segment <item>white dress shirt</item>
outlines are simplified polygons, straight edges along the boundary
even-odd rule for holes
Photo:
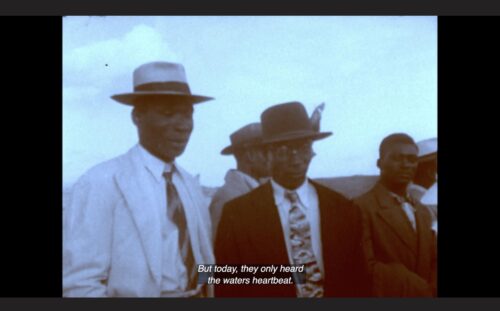
[[[141,155],[144,161],[144,165],[153,177],[154,181],[151,185],[155,193],[155,199],[160,201],[157,206],[161,206],[161,214],[166,217],[161,217],[162,243],[162,273],[161,288],[162,296],[185,296],[186,290],[188,283],[188,278],[187,273],[179,247],[178,242],[178,230],[176,224],[173,223],[167,215],[167,199],[166,182],[163,173],[171,171],[175,164],[171,163],[167,163],[151,154],[139,144]],[[174,185],[180,184],[181,180],[178,173],[175,169],[172,178]],[[189,218],[185,220],[189,223]]]
[[[426,191],[421,200],[421,203],[424,204],[429,207],[429,209],[432,215],[432,228],[436,233],[437,235],[438,227],[437,213],[438,197],[438,186],[437,181]]]
[[[322,248],[319,207],[319,202],[316,190],[312,184],[306,180],[301,186],[294,190],[297,194],[299,198],[299,207],[306,217],[309,222],[311,230],[311,239],[313,251],[322,274],[324,277],[324,269],[322,253]],[[280,219],[282,226],[288,255],[290,264],[294,264],[294,263],[291,251],[289,221],[289,212],[291,207],[291,203],[285,196],[285,192],[289,191],[271,179],[275,203],[278,208]]]

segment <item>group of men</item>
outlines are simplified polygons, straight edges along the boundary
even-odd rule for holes
[[[111,96],[117,102],[133,106],[132,119],[138,130],[139,142],[125,154],[91,168],[74,185],[71,201],[65,213],[63,248],[63,295],[69,297],[404,297],[436,297],[436,230],[432,230],[438,211],[422,204],[420,200],[433,185],[427,181],[418,185],[413,180],[422,163],[435,160],[436,152],[426,155],[426,161],[419,164],[419,146],[406,134],[391,134],[381,142],[377,164],[380,169],[380,179],[372,190],[352,201],[339,193],[307,177],[308,168],[314,156],[313,143],[333,133],[320,131],[317,113],[310,119],[302,103],[290,102],[271,106],[262,112],[260,122],[246,125],[230,136],[231,144],[220,153],[235,156],[237,167],[226,174],[225,182],[209,203],[197,180],[176,163],[175,159],[183,153],[193,129],[193,106],[213,98],[191,94],[183,66],[175,63],[153,62],[138,67],[133,74],[134,92]],[[209,264],[299,265],[305,268],[304,278],[291,284],[265,285],[260,284],[220,285],[211,286],[198,281],[197,265]]]

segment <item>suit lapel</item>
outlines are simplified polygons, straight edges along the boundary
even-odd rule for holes
[[[202,223],[202,218],[200,214],[203,210],[208,211],[208,202],[203,202],[204,198],[198,196],[199,185],[195,183],[192,177],[185,171],[177,165],[176,166],[180,177],[179,182],[176,182],[176,187],[185,211],[190,240],[195,262],[199,264],[209,264],[215,262],[211,246],[212,243],[210,234],[211,230],[210,223]],[[208,220],[209,218],[208,213],[204,218]],[[173,178],[177,178],[175,174]]]
[[[126,205],[130,211],[142,243],[144,252],[152,274],[157,283],[160,284],[161,278],[161,268],[162,250],[161,223],[161,207],[157,206],[159,204],[154,200],[155,196],[147,180],[152,176],[148,176],[144,166],[140,163],[140,155],[135,147],[130,151],[126,160],[127,162],[125,166],[116,176],[116,181],[126,201]]]
[[[417,242],[416,235],[401,207],[400,207],[390,195],[388,191],[384,189],[380,184],[375,187],[375,195],[380,207],[380,208],[377,212],[379,216],[383,219],[387,226],[391,228],[402,241],[415,255],[417,251]]]
[[[270,182],[268,182],[257,189],[255,193],[252,197],[252,206],[255,210],[255,221],[257,230],[249,234],[252,243],[264,254],[266,258],[272,258],[273,263],[289,263],[288,255],[284,238],[284,234],[280,218],[277,207],[275,204],[272,187]]]

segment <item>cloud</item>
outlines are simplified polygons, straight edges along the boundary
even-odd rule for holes
[[[130,27],[130,31],[116,35],[119,29],[113,25],[124,25],[113,19],[105,18],[100,20],[94,20],[93,24],[85,26],[80,23],[71,23],[65,24],[65,36],[72,39],[65,47],[63,54],[63,104],[64,176],[65,180],[73,180],[91,165],[105,159],[115,150],[121,150],[130,145],[135,139],[135,129],[130,122],[123,122],[110,127],[109,120],[113,117],[121,114],[122,120],[129,118],[129,111],[120,105],[114,104],[110,98],[111,94],[132,91],[132,73],[135,68],[143,63],[158,60],[179,61],[178,55],[174,53],[160,32],[152,27],[142,24]],[[101,39],[90,42],[75,44],[77,40],[74,36],[84,35],[96,30],[101,30]],[[118,131],[117,138],[100,135],[100,133]],[[106,37],[102,36],[104,32],[108,33]]]
[[[94,85],[99,86],[101,89],[112,86],[118,77],[126,77],[128,80],[128,85],[131,85],[131,75],[134,69],[141,64],[147,62],[160,60],[179,61],[179,57],[172,50],[166,41],[158,31],[151,27],[143,24],[132,27],[132,30],[121,37],[99,41],[72,49],[63,51],[63,59],[64,87],[88,87]],[[78,27],[73,30],[69,29],[68,33],[78,37]]]

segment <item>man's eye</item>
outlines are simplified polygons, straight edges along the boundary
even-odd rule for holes
[[[392,158],[392,160],[397,161],[401,161],[402,159],[402,157],[400,156],[394,155],[390,158]]]

